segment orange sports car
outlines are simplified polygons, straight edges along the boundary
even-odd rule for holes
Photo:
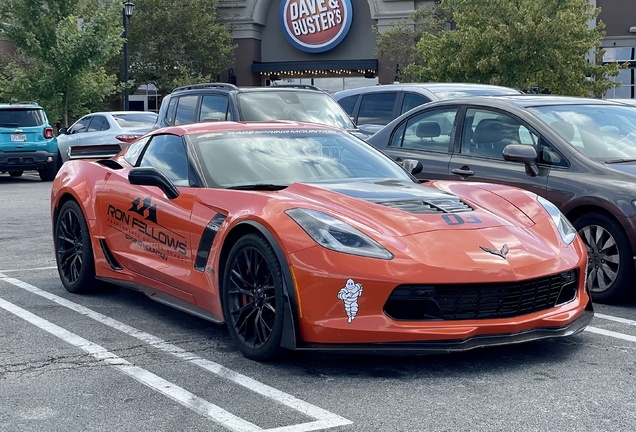
[[[67,290],[76,294],[93,290],[105,282],[140,290],[155,300],[217,323],[226,323],[234,340],[245,356],[257,360],[271,360],[284,349],[303,350],[446,352],[574,334],[584,329],[594,315],[585,283],[587,253],[575,230],[553,204],[529,192],[495,184],[439,181],[421,185],[405,168],[347,132],[327,126],[287,122],[267,123],[214,122],[154,130],[111,159],[70,161],[63,165],[53,184],[51,200],[54,244],[60,279]],[[415,173],[422,165],[410,166]]]

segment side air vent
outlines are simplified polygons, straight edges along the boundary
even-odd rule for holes
[[[447,197],[427,200],[406,200],[396,201],[376,202],[378,204],[415,214],[451,213],[474,211],[475,210],[457,198],[453,197],[445,198]]]
[[[105,240],[106,239],[100,238],[99,241],[100,245],[105,257],[108,264],[113,270],[122,270],[123,268],[117,261],[110,250]]]

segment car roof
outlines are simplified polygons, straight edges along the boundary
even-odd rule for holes
[[[456,91],[481,90],[488,89],[495,91],[508,91],[512,94],[520,93],[519,90],[509,87],[488,84],[472,83],[446,83],[432,82],[430,83],[399,83],[385,84],[344,90],[334,93],[334,96],[342,97],[350,95],[356,95],[362,93],[369,93],[395,90],[420,89],[427,90],[432,93]]]
[[[192,123],[183,125],[167,127],[153,131],[153,134],[168,133],[172,133],[178,135],[185,135],[208,132],[224,131],[276,130],[281,130],[300,129],[309,131],[314,130],[331,130],[346,133],[346,131],[333,126],[315,123],[288,121],[247,122],[217,121],[212,122]]]
[[[0,109],[5,109],[16,108],[21,109],[25,108],[36,109],[42,109],[42,108],[37,102],[25,101],[24,102],[10,103],[0,103]]]
[[[223,83],[200,83],[176,88],[169,94],[197,94],[209,92],[217,92],[222,91],[229,92],[233,91],[241,93],[244,92],[258,92],[279,91],[324,93],[324,91],[315,86],[305,85],[298,85],[294,84],[288,85],[266,86],[267,87],[257,86],[238,87],[231,84]]]
[[[559,105],[623,105],[621,104],[607,100],[572,96],[546,95],[523,94],[517,95],[506,95],[478,96],[468,97],[459,99],[447,100],[444,102],[459,102],[469,104],[477,104],[481,101],[488,101],[493,102],[498,101],[502,103],[524,107],[550,106]]]

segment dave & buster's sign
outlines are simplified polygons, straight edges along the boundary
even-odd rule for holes
[[[313,53],[328,51],[340,43],[346,36],[351,26],[353,11],[350,0],[281,0],[279,11],[279,22],[284,35],[291,44],[302,51]]]

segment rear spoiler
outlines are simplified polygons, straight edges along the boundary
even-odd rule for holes
[[[70,146],[68,152],[69,160],[80,159],[101,159],[113,157],[121,151],[122,147],[118,144],[106,144],[102,145],[94,145],[74,146]],[[122,143],[127,145],[129,143]]]

